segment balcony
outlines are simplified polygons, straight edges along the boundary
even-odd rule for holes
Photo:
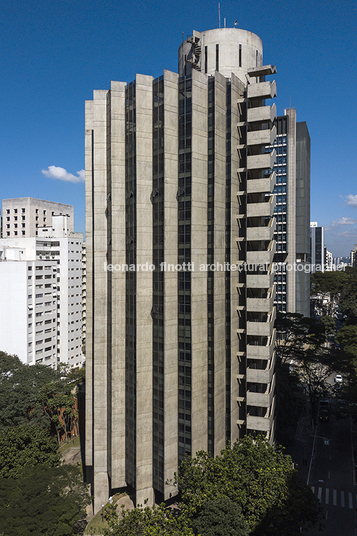
[[[258,383],[263,383],[270,384],[274,375],[275,363],[275,353],[271,362],[267,361],[267,367],[264,369],[260,369],[252,368],[248,367],[246,370],[246,374],[247,382]]]
[[[259,407],[270,408],[274,397],[275,389],[275,376],[273,376],[273,380],[272,384],[268,385],[265,393],[247,391],[246,396],[247,401],[247,405],[252,406]]]
[[[264,106],[252,108],[247,109],[247,123],[262,122],[266,122],[270,123],[274,121],[277,115],[277,111],[275,103],[271,106]]]
[[[247,344],[247,350],[246,354],[248,359],[258,359],[271,360],[273,356],[274,352],[276,335],[276,331],[274,327],[272,336],[268,340],[267,345],[261,345]]]
[[[256,251],[246,251],[247,264],[255,264],[260,265],[264,264],[268,266],[273,262],[274,255],[275,251],[275,241],[272,241],[270,246],[268,250]]]
[[[270,169],[274,166],[276,158],[276,152],[274,148],[271,153],[267,153],[255,155],[247,155],[247,170],[253,170]]]
[[[248,70],[248,75],[251,77],[259,77],[269,75],[276,74],[277,70],[276,71],[276,66],[268,64],[267,65],[258,67],[252,68]]]
[[[262,193],[271,193],[276,183],[276,173],[274,172],[269,176],[265,178],[255,179],[247,179],[247,194]]]
[[[256,312],[269,313],[273,310],[275,294],[275,289],[265,298],[247,298],[246,310],[249,312]]]
[[[264,81],[266,82],[253,83],[248,85],[247,95],[248,99],[253,99],[257,98],[264,99],[272,98],[276,97],[277,93],[277,87],[275,81]]]
[[[276,128],[274,125],[271,129],[269,129],[250,131],[247,132],[247,146],[258,145],[272,145],[276,137]]]
[[[268,289],[272,287],[274,282],[274,274],[271,272],[267,274],[247,274],[247,278],[246,283],[247,288],[266,288]]]
[[[273,333],[274,328],[274,324],[276,316],[276,310],[274,307],[272,314],[268,316],[267,322],[252,321],[248,320],[247,323],[247,335],[271,337]]]
[[[275,194],[267,197],[268,201],[264,201],[257,203],[247,203],[247,217],[273,217],[274,211],[276,205],[276,201]]]
[[[256,241],[260,240],[269,241],[273,240],[274,235],[276,227],[276,222],[275,218],[272,218],[267,226],[253,227],[248,227],[246,231],[246,235],[247,241]]]
[[[247,422],[247,430],[255,430],[265,432],[270,432],[273,424],[274,417],[274,413],[268,410],[265,417],[256,417],[258,416],[247,415],[246,424]]]

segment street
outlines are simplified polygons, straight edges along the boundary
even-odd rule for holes
[[[307,414],[301,420],[298,432],[302,448],[296,461],[293,453],[293,460],[298,462],[300,475],[310,485],[312,490],[320,502],[323,512],[325,526],[323,531],[313,530],[306,533],[310,536],[320,535],[327,536],[356,536],[357,487],[354,482],[354,466],[351,421],[350,417],[340,418],[332,411],[328,422],[319,422],[314,432]]]

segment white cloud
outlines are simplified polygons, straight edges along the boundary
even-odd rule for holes
[[[85,179],[85,172],[83,169],[77,172],[77,176],[74,175],[68,172],[64,168],[52,165],[53,166],[49,166],[47,170],[42,170],[42,172],[46,177],[74,183],[83,182]]]
[[[345,225],[352,225],[356,223],[356,220],[353,219],[348,217],[342,217],[342,219],[337,221],[332,221],[332,226]]]
[[[347,196],[346,199],[347,204],[352,206],[357,207],[357,195],[353,195],[351,194]]]

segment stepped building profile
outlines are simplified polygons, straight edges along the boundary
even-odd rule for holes
[[[216,456],[225,445],[248,433],[264,433],[272,441],[274,437],[275,378],[274,371],[275,321],[273,259],[275,251],[274,143],[276,132],[275,82],[267,79],[276,72],[273,66],[264,64],[261,38],[237,27],[195,32],[179,48],[178,74],[167,71],[158,79],[138,74],[132,83],[112,82],[110,90],[94,91],[93,100],[86,102],[87,323],[86,332],[86,475],[93,482],[96,512],[116,490],[125,488],[134,493],[137,503],[162,501],[174,496],[178,491],[170,482],[185,454],[192,455],[203,449]]]

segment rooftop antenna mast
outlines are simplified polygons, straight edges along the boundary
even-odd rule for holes
[[[218,4],[218,10],[219,24],[219,28],[221,28],[221,21],[220,6],[220,1]]]

